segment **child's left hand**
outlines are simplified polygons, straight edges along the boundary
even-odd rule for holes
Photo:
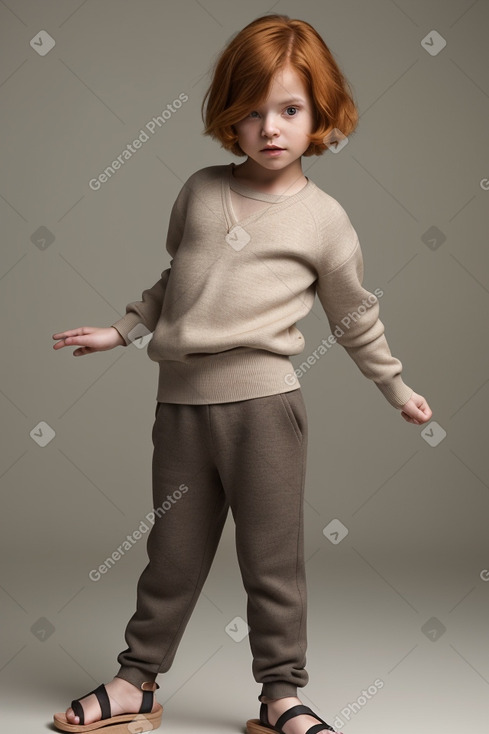
[[[427,402],[424,397],[413,392],[412,396],[408,402],[401,407],[401,416],[408,422],[416,424],[423,424],[432,418],[432,412]]]

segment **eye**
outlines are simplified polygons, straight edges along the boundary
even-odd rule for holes
[[[253,117],[255,114],[258,115],[258,113],[255,109],[255,111],[253,111],[249,113],[249,117]]]
[[[296,112],[298,111],[298,107],[294,106],[290,106],[286,108],[287,112],[289,110],[295,110]],[[286,115],[289,116],[296,116],[294,115]]]

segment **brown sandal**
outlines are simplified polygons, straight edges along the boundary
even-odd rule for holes
[[[154,700],[154,691],[160,686],[155,682],[144,682],[141,687],[143,691],[143,698],[139,712],[123,714],[112,716],[109,698],[104,683],[89,693],[71,702],[71,707],[80,720],[80,724],[73,724],[67,721],[65,713],[55,713],[53,717],[55,727],[62,731],[80,734],[87,732],[93,732],[107,727],[109,734],[132,734],[136,731],[141,733],[158,728],[161,722],[163,707],[158,703],[155,712],[151,712]],[[79,700],[95,693],[99,703],[102,715],[101,720],[84,725],[84,710]]]
[[[267,711],[267,704],[261,702],[259,719],[251,719],[247,721],[246,726],[247,734],[269,734],[270,731],[275,731],[284,734],[282,727],[290,719],[303,714],[309,715],[315,718],[321,723],[310,727],[305,734],[320,734],[320,732],[330,731],[335,732],[335,730],[308,707],[303,705],[296,705],[287,710],[279,717],[274,726],[269,723]],[[341,732],[336,733],[341,734]]]

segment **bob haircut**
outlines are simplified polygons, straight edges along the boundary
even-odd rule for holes
[[[203,135],[208,135],[220,142],[223,148],[238,156],[245,155],[238,143],[238,137],[233,125],[246,117],[255,107],[266,100],[274,74],[289,65],[298,73],[306,88],[312,105],[313,127],[309,145],[303,156],[322,155],[331,143],[339,140],[335,128],[346,137],[356,128],[358,121],[358,111],[348,82],[340,70],[329,49],[314,28],[304,20],[290,19],[287,15],[270,14],[255,19],[234,36],[217,58],[214,67],[212,81],[204,96],[201,112],[205,127]],[[208,97],[207,106],[204,114],[204,106]]]

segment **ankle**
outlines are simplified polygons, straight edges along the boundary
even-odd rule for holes
[[[132,693],[136,691],[140,694],[144,691],[149,691],[156,692],[156,690],[160,688],[159,684],[155,681],[146,681],[141,684],[134,684],[124,678],[115,675],[111,682],[113,685]]]
[[[300,700],[295,696],[284,696],[281,698],[269,698],[266,696],[262,696],[261,702],[273,706],[289,706],[293,703],[296,704]]]
[[[267,704],[267,710],[278,714],[282,713],[293,706],[301,704],[301,701],[296,697],[289,696],[276,699],[271,699],[267,698],[262,702]]]
[[[121,706],[127,704],[133,706],[137,705],[140,701],[143,695],[143,691],[130,682],[120,678],[115,677],[111,682],[105,685],[110,699]]]

